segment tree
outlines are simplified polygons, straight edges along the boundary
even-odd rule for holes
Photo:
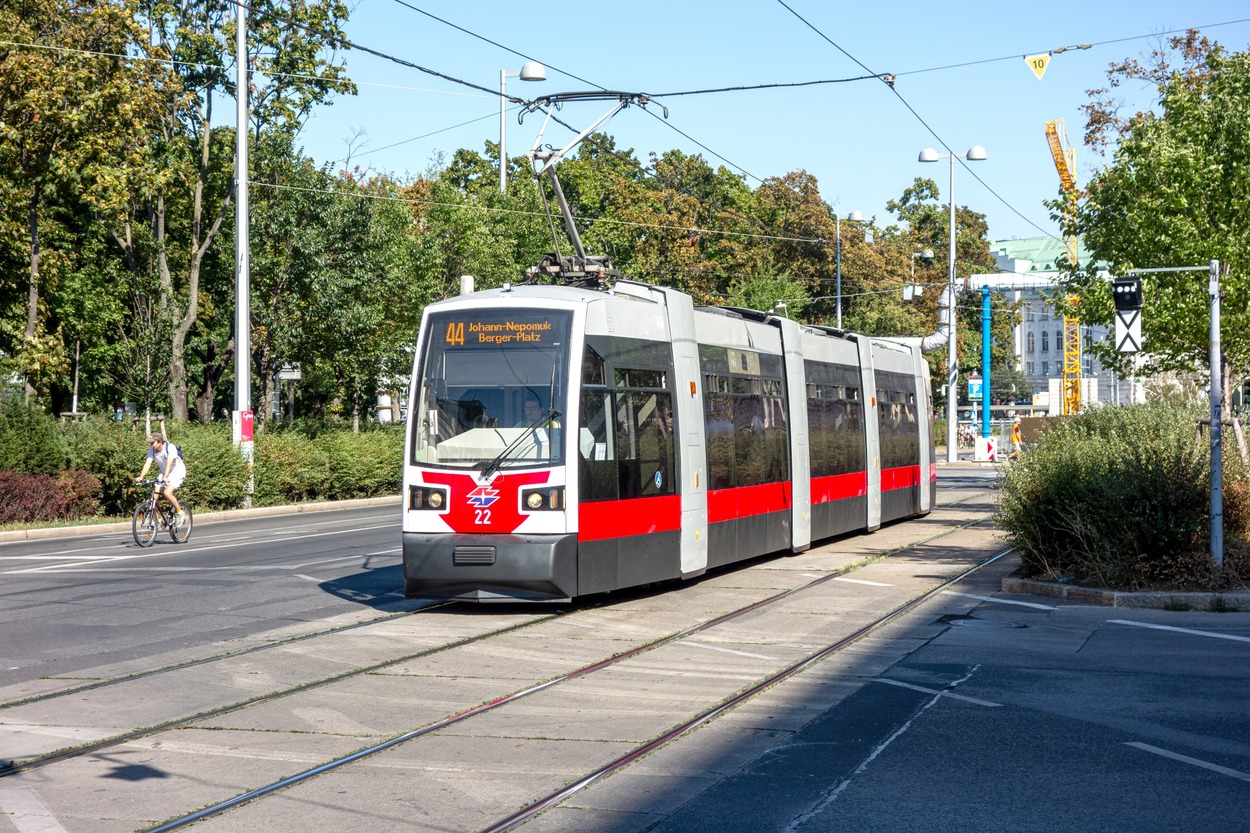
[[[1172,68],[1168,53],[1158,49],[1143,64],[1134,60],[1113,64],[1108,73],[1113,89],[1131,79],[1155,83],[1158,95],[1156,109],[1122,118],[1107,89],[1090,91],[1086,141],[1096,148],[1115,144],[1113,161],[1093,174],[1065,231],[1082,236],[1092,262],[1065,274],[1064,288],[1079,295],[1079,313],[1082,321],[1110,324],[1114,318],[1109,288],[1091,263],[1102,260],[1117,274],[1128,268],[1196,266],[1216,258],[1231,271],[1222,281],[1222,346],[1227,364],[1244,372],[1250,360],[1250,229],[1245,220],[1250,203],[1250,180],[1245,173],[1250,155],[1250,53],[1231,53],[1191,31],[1168,42],[1180,54],[1181,66]],[[1207,279],[1182,272],[1143,276],[1143,334],[1147,365],[1139,374],[1170,370],[1191,371],[1206,366],[1209,326]],[[1094,346],[1104,364],[1123,367],[1124,358],[1103,346]],[[1050,203],[1053,217],[1062,217],[1059,200]]]
[[[137,148],[145,144],[149,81],[154,69],[121,57],[139,49],[145,38],[127,3],[107,0],[20,0],[0,6],[0,28],[12,42],[0,49],[0,169],[6,172],[4,208],[21,210],[24,214],[28,270],[24,328],[15,343],[5,345],[27,383],[28,394],[36,391],[31,379],[65,367],[65,353],[58,334],[48,329],[45,292],[64,269],[64,257],[46,249],[47,225],[56,223],[45,204],[49,198],[79,194],[96,208],[108,210],[124,186],[124,170]]]
[[[902,244],[900,254],[906,253],[910,271],[910,254],[926,249],[939,253],[932,264],[924,267],[931,277],[930,284],[933,288],[925,292],[917,307],[924,310],[932,323],[927,332],[936,332],[940,290],[950,281],[946,267],[950,243],[949,220],[950,207],[939,204],[940,191],[935,181],[917,177],[898,199],[889,201],[886,206],[906,224],[906,233],[890,228],[888,236]],[[987,222],[984,215],[963,206],[956,206],[955,266],[957,285],[955,304],[958,311],[956,320],[957,358],[961,376],[981,369],[981,309],[979,287],[964,288],[959,278],[994,269],[995,263],[989,247]],[[1014,356],[1012,330],[1018,321],[1018,312],[998,293],[992,293],[992,367],[1008,366],[1007,354]],[[946,402],[946,350],[928,353],[936,402]],[[938,271],[942,278],[932,281]]]
[[[152,57],[175,61],[178,79],[162,88],[159,162],[166,172],[143,198],[152,229],[156,271],[160,280],[159,308],[171,323],[171,369],[169,385],[172,417],[183,420],[189,417],[187,347],[200,312],[201,277],[206,259],[225,222],[234,198],[234,132],[214,126],[214,107],[219,96],[236,97],[234,68],[220,64],[220,56],[234,53],[234,7],[209,0],[146,0],[142,9],[151,35],[148,51]],[[333,50],[341,40],[348,8],[339,0],[296,0],[290,4],[263,0],[251,4],[247,60],[253,75],[250,103],[254,138],[269,130],[295,135],[313,107],[335,94],[355,92]],[[129,243],[121,232],[114,235],[125,250]],[[184,212],[173,218],[167,214],[172,207]],[[178,256],[181,264],[171,264],[170,255]]]

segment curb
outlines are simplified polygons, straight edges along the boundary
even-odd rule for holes
[[[1178,611],[1250,612],[1250,591],[1232,591],[1227,593],[1150,591],[1134,592],[1108,590],[1013,577],[1002,579],[1002,591],[1010,594],[1054,597],[1078,602],[1112,607],[1162,609]]]
[[[310,513],[384,505],[398,505],[402,502],[400,494],[381,497],[277,506],[222,510],[195,514],[194,519],[196,523],[282,515]],[[127,532],[132,528],[129,520],[107,523],[67,527],[50,527],[0,532],[0,543],[17,541],[84,536],[105,533]]]

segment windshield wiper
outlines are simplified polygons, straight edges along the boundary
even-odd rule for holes
[[[561,413],[553,407],[548,413],[537,418],[527,427],[493,459],[483,465],[480,474],[480,479],[487,480],[499,469],[500,465],[528,436],[532,431],[545,421],[554,422]]]

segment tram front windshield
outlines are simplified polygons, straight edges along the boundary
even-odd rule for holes
[[[509,468],[558,465],[563,462],[562,428],[566,419],[564,382],[567,377],[571,313],[528,309],[471,310],[434,313],[428,317],[419,375],[418,409],[412,422],[414,462],[456,468],[492,467]]]

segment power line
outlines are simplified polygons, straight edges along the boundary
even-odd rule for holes
[[[907,101],[895,87],[896,75],[887,74],[879,76],[905,107],[948,152],[954,155],[953,150]],[[783,0],[776,1],[823,39],[867,72],[877,76],[872,70],[827,36],[793,9]],[[1008,202],[992,188],[961,159],[961,163],[967,171],[1004,205],[1021,218],[1048,237],[1059,239],[1054,235],[1036,224]],[[953,196],[949,194],[952,208],[954,209]]]
[[[1084,43],[1051,49],[1025,53],[1027,55],[1035,55],[1041,52],[1056,53],[1066,52],[1072,49],[1086,49],[1137,40],[1148,39],[1195,30],[1204,30],[1250,22],[1250,17],[1236,20],[1198,26],[1191,26],[1143,35],[1128,36],[1089,43]],[[1018,60],[1022,57],[1021,53],[999,57],[906,71],[895,73],[895,77],[942,71],[1011,60]]]

